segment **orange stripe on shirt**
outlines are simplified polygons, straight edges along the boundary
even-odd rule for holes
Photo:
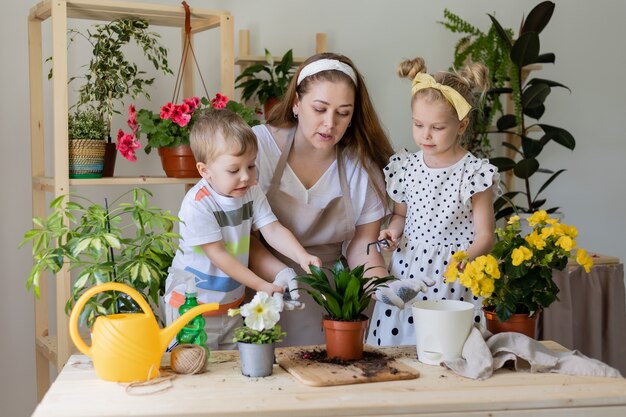
[[[203,314],[204,317],[217,316],[227,314],[229,309],[239,307],[243,302],[245,294],[238,299],[232,302],[224,304],[220,304],[218,309],[216,310],[209,311]],[[177,309],[183,304],[185,300],[185,296],[182,294],[174,291],[171,293],[171,297],[169,301],[169,305]]]
[[[198,191],[195,196],[195,201],[200,201],[202,198],[207,197],[211,195],[207,188],[203,186]]]

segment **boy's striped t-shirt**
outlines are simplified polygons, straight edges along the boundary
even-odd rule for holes
[[[229,197],[218,195],[203,178],[186,195],[180,208],[180,248],[177,252],[172,264],[173,268],[190,272],[194,275],[198,292],[198,300],[202,303],[215,302],[227,304],[240,299],[244,293],[244,287],[237,281],[230,277],[214,265],[201,249],[201,245],[222,240],[228,253],[234,256],[243,266],[248,266],[251,229],[256,230],[277,220],[270,207],[265,196],[258,186],[252,186],[243,197]],[[173,305],[184,299],[185,284],[181,283],[169,290],[164,301]],[[171,295],[172,290],[177,294]]]

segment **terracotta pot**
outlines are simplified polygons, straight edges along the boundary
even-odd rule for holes
[[[167,177],[180,178],[199,178],[200,175],[196,167],[196,161],[189,145],[178,145],[180,146],[168,147],[161,147],[157,149],[161,158],[162,165],[167,176]]]
[[[532,338],[536,338],[536,323],[539,313],[535,313],[531,318],[528,314],[514,314],[507,320],[504,323],[499,320],[495,312],[483,309],[485,316],[487,329],[494,334],[504,332],[516,332],[524,334]]]
[[[267,118],[269,113],[274,106],[279,103],[279,99],[275,97],[271,97],[266,100],[266,101],[263,106],[264,108],[264,116],[266,120]]]
[[[326,342],[326,348],[328,357],[346,361],[362,359],[363,355],[364,336],[368,321],[367,316],[361,316],[363,320],[355,321],[336,321],[326,318],[323,320]]]

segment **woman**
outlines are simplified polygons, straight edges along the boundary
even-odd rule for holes
[[[259,181],[275,214],[281,223],[291,230],[308,252],[320,257],[325,266],[329,267],[343,255],[351,268],[363,264],[370,268],[368,276],[388,276],[382,256],[375,250],[367,251],[368,244],[377,240],[382,220],[386,213],[386,201],[382,171],[393,151],[392,147],[375,113],[362,77],[349,59],[338,54],[324,53],[310,57],[298,68],[282,101],[271,111],[266,124],[254,128],[259,144],[257,162]],[[307,294],[302,294],[300,301],[304,302],[306,308],[282,315],[281,325],[287,333],[282,345],[320,344],[324,341],[321,325],[322,311]],[[274,254],[281,262],[274,258],[258,241],[251,244],[250,266],[257,274],[270,279],[285,271],[285,265],[289,265],[300,275],[303,271],[278,254]],[[286,277],[274,279],[284,285],[294,277],[291,271]]]

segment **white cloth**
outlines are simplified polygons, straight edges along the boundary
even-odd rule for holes
[[[201,249],[200,245],[222,240],[228,252],[242,264],[248,266],[251,229],[258,229],[277,220],[272,212],[265,196],[258,186],[250,187],[244,196],[236,198],[223,196],[214,191],[203,178],[188,191],[183,200],[179,214],[180,220],[180,249],[176,252],[166,284],[165,302],[169,303],[173,292],[184,294],[186,286],[185,273],[193,275],[197,286],[198,302],[203,303],[216,302],[222,304],[230,303],[242,297],[244,293],[244,287],[238,282],[215,266]]]
[[[483,380],[489,378],[495,370],[500,369],[509,360],[513,361],[516,371],[528,370],[532,373],[537,372],[545,372],[584,376],[621,377],[619,371],[597,360],[588,357],[577,351],[555,352],[547,348],[539,342],[523,334],[514,332],[506,332],[493,335],[487,331],[483,334],[474,326],[464,345],[461,358],[443,362],[443,365],[461,376],[473,379]]]
[[[404,232],[398,243],[398,247],[392,255],[390,273],[402,280],[416,279],[423,275],[436,281],[426,292],[418,295],[417,300],[435,300],[448,299],[472,302],[475,306],[475,323],[482,320],[482,299],[473,296],[470,291],[457,281],[451,284],[445,284],[443,276],[451,255],[457,251],[467,249],[474,239],[471,196],[492,187],[495,197],[498,192],[499,175],[496,168],[485,159],[479,159],[468,153],[456,163],[446,168],[431,169],[424,163],[422,151],[413,154],[403,151],[393,155],[384,171],[388,194],[395,202],[408,204]],[[412,310],[408,304],[402,309],[377,301],[368,334],[367,343],[374,346],[389,346],[415,344]]]
[[[358,161],[347,156],[344,151],[343,158],[351,201],[357,226],[379,220],[384,216],[384,207],[370,182],[367,172]],[[337,165],[334,161],[317,183],[309,189],[305,188],[288,164],[281,179],[280,189],[301,202],[320,208],[326,207],[329,201],[342,195],[338,177]],[[264,193],[268,191],[273,174],[281,154],[280,150],[271,134],[265,125],[259,125],[252,128],[258,139],[259,149],[257,159],[258,183]]]

